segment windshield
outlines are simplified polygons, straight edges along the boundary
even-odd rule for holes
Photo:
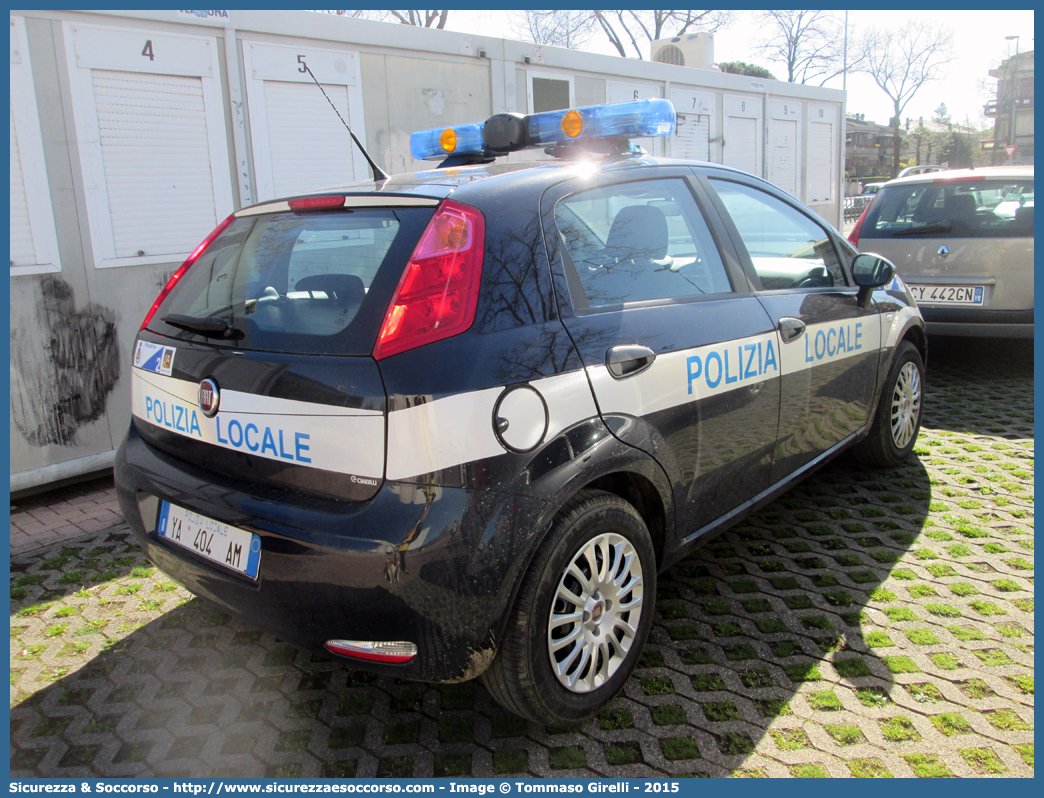
[[[868,211],[861,237],[880,238],[944,235],[951,238],[1002,237],[1028,237],[1033,235],[1033,179],[1019,181],[994,179],[947,181],[890,186],[885,188]]]
[[[245,349],[308,354],[369,354],[389,299],[408,259],[432,213],[431,209],[367,208],[319,213],[282,213],[240,217],[221,233],[182,277],[154,315],[149,329],[171,337],[208,342],[212,345]]]

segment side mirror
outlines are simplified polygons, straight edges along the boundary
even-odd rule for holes
[[[856,256],[852,264],[853,277],[859,288],[857,299],[859,306],[864,309],[868,307],[873,289],[885,285],[891,281],[895,274],[895,266],[888,260],[878,255],[870,253],[863,253]]]
[[[852,265],[853,274],[856,284],[861,287],[873,288],[882,286],[891,281],[895,273],[895,267],[890,261],[878,255],[869,253],[863,253],[856,256]]]

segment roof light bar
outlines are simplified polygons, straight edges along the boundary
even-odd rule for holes
[[[482,153],[485,148],[482,131],[484,123],[480,122],[463,125],[413,132],[410,140],[411,154],[417,160],[441,159],[451,155]]]
[[[628,102],[546,112],[525,116],[507,113],[498,114],[483,122],[414,132],[411,136],[411,153],[417,160],[437,160],[452,155],[493,155],[516,151],[531,146],[543,146],[595,139],[614,139],[669,135],[675,130],[676,116],[672,103],[665,99],[648,99]]]
[[[594,106],[529,115],[526,120],[529,144],[542,146],[564,142],[597,138],[620,137],[632,138],[650,136],[667,136],[673,132],[676,122],[676,114],[672,103],[665,99],[648,99],[616,104]]]
[[[401,641],[378,641],[327,640],[323,646],[333,653],[354,658],[392,664],[403,664],[412,660],[417,655],[417,646],[411,642]]]

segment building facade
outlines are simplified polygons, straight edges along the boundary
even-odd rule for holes
[[[982,140],[982,148],[992,153],[991,163],[995,165],[1008,164],[1033,164],[1034,152],[1034,51],[1030,50],[1004,60],[999,68],[990,70],[988,75],[998,80],[996,98],[985,105],[984,115],[995,120],[992,136]],[[1013,155],[1009,157],[1004,147],[1016,146]]]
[[[850,181],[854,178],[891,176],[894,145],[894,137],[892,127],[864,120],[863,114],[853,114],[846,117],[846,129],[845,152],[846,173]]]

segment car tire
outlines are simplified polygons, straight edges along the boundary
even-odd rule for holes
[[[481,678],[494,699],[512,712],[547,726],[569,726],[595,715],[620,692],[632,672],[648,636],[653,617],[656,587],[656,557],[647,527],[632,505],[615,495],[600,491],[581,491],[561,511],[525,575],[497,656]]]
[[[892,467],[904,461],[911,453],[915,445],[921,422],[923,410],[924,370],[923,360],[917,348],[910,341],[904,341],[899,344],[885,384],[869,434],[853,448],[853,453],[860,462],[875,467]]]

